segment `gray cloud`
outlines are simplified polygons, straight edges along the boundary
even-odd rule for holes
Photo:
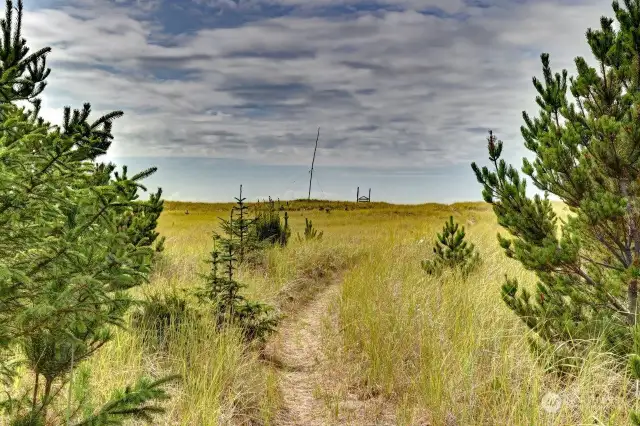
[[[236,58],[256,58],[272,60],[291,60],[305,58],[314,58],[316,54],[312,49],[274,49],[272,50],[266,50],[262,51],[256,50],[235,51],[226,53],[224,57],[229,59]]]
[[[286,83],[274,83],[256,80],[246,80],[233,78],[222,84],[219,90],[225,92],[230,92],[235,97],[248,102],[254,102],[265,101],[266,106],[272,102],[301,99],[310,94],[314,90],[310,85],[294,82]]]
[[[163,55],[159,54],[153,55],[142,55],[135,57],[140,62],[142,66],[152,68],[159,67],[163,67],[179,69],[187,67],[196,62],[203,61],[209,61],[214,59],[213,55],[198,53],[186,53],[182,54],[169,55]]]
[[[590,56],[584,35],[587,26],[597,26],[600,14],[610,14],[608,2],[589,0],[568,4],[562,0],[518,2],[497,1],[494,7],[470,7],[457,0],[400,0],[386,1],[405,10],[355,14],[350,20],[300,14],[249,23],[235,28],[203,29],[191,34],[169,36],[138,7],[105,7],[90,0],[80,12],[69,9],[30,11],[25,17],[25,35],[33,48],[52,45],[50,85],[44,96],[45,115],[54,122],[60,122],[62,106],[72,101],[76,107],[89,100],[97,113],[122,108],[126,116],[116,123],[115,156],[204,156],[247,159],[268,163],[307,164],[317,127],[322,127],[319,154],[324,164],[390,167],[467,163],[484,157],[486,128],[499,129],[511,156],[523,155],[519,133],[522,109],[536,112],[531,77],[540,74],[539,52],[550,51],[553,68],[570,67],[576,55]],[[276,0],[272,3],[311,8],[342,3],[335,0]],[[436,7],[447,13],[466,13],[468,19],[449,19],[415,11]],[[218,0],[208,2],[211,7],[222,7]]]

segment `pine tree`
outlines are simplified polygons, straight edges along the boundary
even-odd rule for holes
[[[477,264],[479,260],[479,256],[473,244],[464,240],[466,235],[464,227],[460,228],[458,224],[454,222],[453,216],[450,216],[449,221],[445,222],[442,233],[438,233],[433,247],[434,259],[430,260],[426,260],[422,262],[423,269],[429,274],[436,274],[442,272],[443,268],[458,268],[465,274],[469,273]]]
[[[526,146],[536,156],[532,162],[524,158],[522,171],[545,196],[527,197],[525,180],[501,158],[503,143],[490,133],[488,141],[489,157],[493,170],[472,165],[479,182],[484,185],[483,195],[486,202],[491,203],[499,223],[511,236],[499,236],[500,244],[508,256],[520,261],[524,267],[536,273],[539,282],[533,293],[509,278],[502,289],[503,299],[540,338],[535,345],[573,351],[579,348],[578,342],[597,338],[603,334],[611,351],[627,354],[631,350],[632,330],[637,318],[638,277],[640,273],[640,38],[640,0],[625,0],[623,7],[615,0],[612,5],[620,30],[614,28],[613,19],[602,17],[599,30],[589,29],[585,35],[597,62],[597,67],[589,66],[584,58],[576,58],[577,77],[567,80],[567,70],[553,74],[548,54],[542,54],[543,80],[533,79],[540,111],[535,119],[523,112],[524,124],[520,129]],[[568,219],[559,222],[547,194],[554,194],[567,205],[571,213]]]
[[[205,277],[206,283],[205,287],[197,292],[198,296],[213,303],[215,316],[218,327],[223,327],[229,325],[236,325],[240,326],[247,340],[263,342],[270,333],[274,332],[279,320],[272,307],[263,303],[249,301],[241,292],[245,285],[237,281],[235,276],[241,253],[246,253],[249,235],[245,232],[251,229],[252,221],[246,218],[246,214],[243,208],[244,199],[241,194],[236,198],[238,205],[231,208],[229,220],[221,219],[221,227],[224,234],[214,233],[214,245],[210,260],[211,270]],[[240,240],[240,236],[245,236],[248,240]],[[234,217],[234,212],[239,212],[238,218]]]
[[[133,207],[121,226],[125,227],[133,245],[139,245],[152,246],[156,242],[156,248],[164,246],[164,237],[158,240],[159,234],[156,230],[159,218],[163,210],[164,204],[162,197],[162,189],[158,188],[157,192],[150,194],[149,199],[145,201],[140,201],[138,193],[127,194],[127,199],[132,202]],[[141,172],[130,178],[131,181],[137,182],[142,179],[149,177],[157,171],[157,167],[152,167]],[[122,173],[115,172],[115,180],[127,180],[127,166],[123,166]],[[147,191],[146,187],[140,185],[140,189]]]
[[[285,211],[284,218],[284,223],[280,230],[280,232],[277,240],[281,247],[285,247],[287,245],[291,235],[291,230],[289,224],[289,219],[288,212]]]
[[[212,254],[212,266],[211,285],[209,293],[209,298],[217,304],[217,310],[221,319],[220,323],[226,322],[222,319],[227,319],[234,314],[234,310],[237,305],[243,302],[244,298],[240,295],[240,291],[244,286],[235,280],[236,265],[239,260],[237,254],[240,250],[240,246],[234,235],[235,226],[233,226],[234,222],[234,208],[230,213],[230,217],[229,221],[223,221],[223,229],[226,229],[227,234],[227,238],[222,237],[219,233],[214,235],[214,248]],[[222,274],[217,273],[221,269]]]
[[[46,56],[51,50],[48,46],[29,55],[29,48],[26,44],[26,40],[22,38],[22,23],[23,5],[21,0],[17,3],[17,15],[15,23],[13,18],[14,6],[12,1],[6,0],[5,12],[6,14],[0,25],[3,37],[0,46],[0,103],[9,103],[24,100],[34,103],[37,112],[41,101],[37,98],[46,86],[46,79],[50,73],[50,69],[46,67]],[[38,117],[36,112],[32,117]]]
[[[113,326],[124,326],[124,315],[134,300],[128,290],[144,282],[150,267],[150,247],[142,245],[134,245],[125,230],[117,228],[123,217],[134,209],[133,199],[141,186],[137,179],[110,179],[111,166],[94,162],[95,158],[106,151],[112,143],[111,124],[122,112],[108,114],[93,122],[89,122],[90,106],[86,103],[82,110],[64,109],[63,126],[53,126],[38,116],[40,103],[37,97],[44,89],[49,70],[46,66],[47,48],[29,55],[25,40],[21,37],[22,1],[17,2],[17,16],[14,22],[12,0],[6,0],[6,18],[1,21],[0,58],[0,232],[3,236],[0,242],[0,365],[7,387],[7,400],[0,402],[3,418],[16,425],[71,424],[118,424],[130,417],[146,418],[161,409],[148,403],[167,397],[161,381],[141,380],[135,387],[117,395],[96,412],[85,414],[84,400],[69,398],[61,392],[78,366],[111,340]],[[28,394],[16,395],[12,383],[19,371],[9,360],[24,362],[33,378],[33,387]],[[16,106],[15,101],[31,101],[32,110]],[[64,405],[55,403],[65,397]]]
[[[308,241],[313,240],[321,240],[323,235],[323,231],[318,232],[317,228],[314,228],[311,220],[305,218],[304,240]],[[303,242],[303,238],[298,233],[298,240]]]
[[[249,208],[245,203],[246,199],[242,194],[242,185],[240,185],[240,190],[239,197],[235,197],[236,204],[233,208],[233,212],[236,212],[236,216],[229,221],[223,221],[222,226],[223,231],[235,238],[237,247],[236,250],[239,264],[243,262],[247,253],[257,248],[257,244],[255,240],[255,233],[252,232],[256,222],[256,218],[250,218],[248,212]]]

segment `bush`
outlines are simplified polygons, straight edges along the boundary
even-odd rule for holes
[[[245,299],[242,303],[238,304],[234,309],[234,313],[235,319],[242,329],[243,335],[247,341],[255,341],[259,343],[264,343],[268,335],[275,332],[280,321],[280,317],[275,312],[274,308],[266,304],[258,302],[252,302]]]
[[[323,235],[322,231],[318,232],[318,230],[314,228],[311,220],[305,218],[305,224],[304,239],[305,241],[316,240],[321,240]],[[303,238],[298,233],[298,240],[303,242]]]
[[[437,238],[434,245],[433,250],[435,257],[430,260],[426,260],[422,262],[422,267],[428,274],[433,275],[441,273],[444,268],[455,269],[460,270],[465,275],[471,272],[479,263],[479,255],[475,249],[474,245],[463,240],[466,236],[464,227],[460,228],[458,224],[454,222],[453,216],[451,216],[449,221],[445,222],[442,233],[437,234]]]
[[[141,303],[141,309],[132,314],[132,322],[135,327],[144,331],[145,339],[152,338],[154,343],[164,347],[166,337],[169,330],[178,328],[185,321],[187,316],[194,314],[188,307],[187,300],[174,293],[160,295],[153,295],[147,300]]]
[[[253,228],[255,239],[259,242],[273,245],[278,244],[283,247],[287,245],[291,233],[288,222],[288,214],[286,211],[282,222],[279,212],[276,208],[273,200],[269,199],[266,208],[259,210],[255,220],[255,224]]]

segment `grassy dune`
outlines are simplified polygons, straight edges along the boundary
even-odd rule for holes
[[[610,368],[615,360],[596,351],[576,377],[562,383],[536,363],[526,346],[527,331],[501,301],[499,291],[505,274],[533,284],[532,276],[504,256],[495,239],[499,229],[490,208],[480,203],[409,206],[316,202],[291,202],[288,207],[293,234],[303,231],[305,216],[325,235],[321,242],[300,243],[294,237],[289,247],[272,249],[240,271],[240,280],[248,284],[247,294],[278,306],[285,315],[293,316],[335,279],[341,281],[318,331],[326,357],[316,396],[324,408],[325,424],[372,424],[388,422],[410,425],[510,425],[627,424],[633,384]],[[97,393],[128,382],[140,373],[162,374],[172,372],[183,374],[183,382],[174,386],[167,413],[157,424],[206,425],[231,424],[275,424],[283,403],[277,366],[260,358],[257,352],[246,349],[233,329],[220,335],[207,320],[194,316],[170,333],[164,350],[145,344],[140,330],[118,331],[116,340],[103,349],[90,366]],[[151,280],[140,291],[146,294],[178,292],[201,284],[212,233],[218,223],[216,216],[226,216],[231,205],[168,202],[160,222],[160,234],[167,236],[166,249]],[[467,228],[468,237],[480,249],[483,265],[465,280],[454,273],[431,279],[420,270],[420,261],[430,255],[433,236],[451,214]],[[541,400],[550,391],[561,396],[561,409],[552,415],[541,408]]]

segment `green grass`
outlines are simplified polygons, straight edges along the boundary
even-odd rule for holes
[[[318,395],[358,394],[380,408],[394,411],[398,424],[419,424],[427,419],[435,425],[446,424],[447,418],[455,418],[458,425],[515,425],[626,424],[634,400],[629,396],[633,383],[611,366],[618,361],[595,351],[575,378],[562,382],[544,370],[529,352],[526,341],[527,330],[501,300],[499,291],[505,274],[531,284],[534,277],[504,255],[495,240],[499,228],[489,207],[479,202],[448,205],[399,206],[380,203],[351,203],[302,200],[288,203],[293,239],[288,247],[270,249],[251,266],[244,266],[239,274],[250,296],[276,305],[286,314],[292,313],[328,281],[333,272],[339,272],[343,280],[339,298],[332,308],[336,323],[326,327],[322,335],[336,376],[327,377],[327,389],[319,389]],[[144,372],[159,375],[174,372],[184,375],[183,382],[174,386],[167,414],[156,424],[209,425],[240,423],[272,424],[281,403],[277,372],[244,345],[233,330],[219,335],[205,318],[191,318],[169,335],[167,349],[160,351],[143,344],[139,330],[118,331],[115,341],[105,347],[90,363],[98,396]],[[199,274],[206,271],[205,261],[211,248],[211,234],[218,225],[217,216],[226,217],[231,204],[213,204],[168,202],[160,221],[160,233],[167,237],[166,249],[150,282],[141,289],[141,294],[153,294],[193,288],[202,284]],[[447,273],[441,277],[429,277],[420,269],[420,261],[430,256],[433,237],[450,215],[467,228],[468,238],[479,248],[483,264],[464,281],[460,275]],[[303,232],[305,216],[325,235],[320,242],[298,242],[294,234]],[[559,413],[549,415],[541,407],[541,398],[550,391],[559,394],[563,403]],[[327,401],[327,415],[338,418],[342,406],[340,401]],[[557,206],[558,213],[566,214],[562,206]]]

